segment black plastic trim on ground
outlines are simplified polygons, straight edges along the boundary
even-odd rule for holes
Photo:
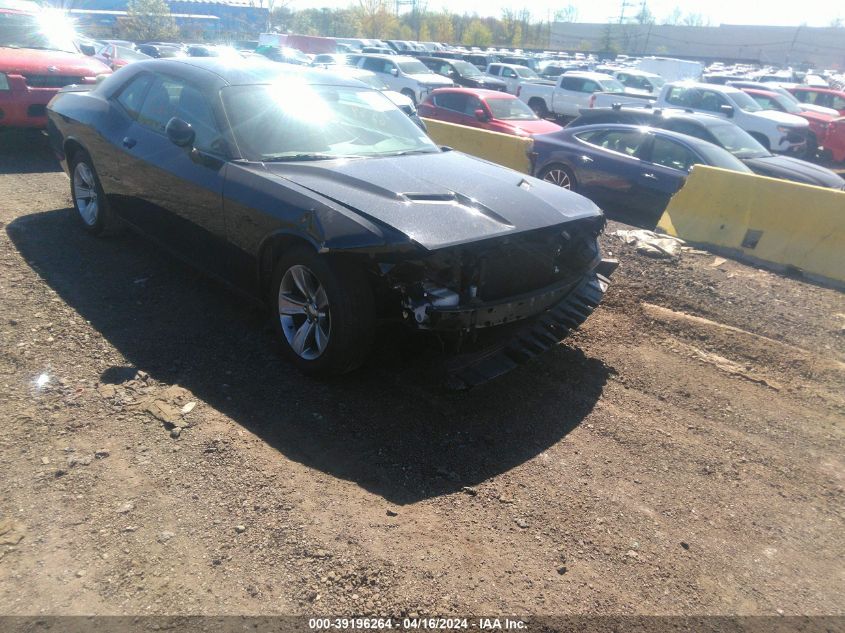
[[[455,358],[449,367],[447,384],[451,389],[464,390],[474,387],[505,374],[558,344],[587,319],[599,304],[610,282],[609,278],[598,272],[598,266],[560,302],[529,323],[504,343],[478,354]],[[616,267],[616,262],[600,268],[610,274]]]

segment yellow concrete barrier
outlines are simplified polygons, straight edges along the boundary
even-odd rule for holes
[[[658,224],[658,229],[693,243],[716,246],[721,250],[758,262],[799,269],[812,277],[821,277],[839,284],[845,281],[845,192],[700,165],[693,168],[684,186],[671,200]]]
[[[424,118],[430,138],[439,145],[446,145],[454,149],[516,170],[525,173],[531,174],[531,163],[528,155],[534,142],[530,139],[431,119]]]

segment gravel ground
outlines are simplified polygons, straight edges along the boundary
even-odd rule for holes
[[[36,135],[0,139],[0,463],[0,614],[374,614],[842,614],[845,609],[842,424],[845,405],[845,302],[843,293],[689,250],[676,262],[645,258],[610,234],[622,225],[610,223],[604,247],[622,260],[604,304],[575,336],[531,364],[466,394],[445,392],[429,371],[438,360],[421,344],[386,331],[372,362],[357,374],[325,384],[304,378],[277,357],[262,312],[132,234],[102,241],[85,235],[72,221],[67,182]]]

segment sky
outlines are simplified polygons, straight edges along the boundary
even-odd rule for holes
[[[712,25],[725,24],[761,24],[783,26],[829,26],[832,20],[838,17],[845,19],[845,3],[835,0],[775,0],[771,2],[756,0],[648,0],[647,4],[659,23],[677,7],[684,13],[698,13],[709,19]],[[606,22],[610,19],[618,20],[622,0],[527,0],[419,0],[423,3],[427,2],[428,10],[437,11],[446,8],[455,13],[476,13],[481,16],[500,17],[503,9],[510,8],[519,10],[523,7],[528,7],[534,18],[544,20],[556,10],[571,4],[578,10],[578,22]],[[299,9],[323,7],[347,7],[356,0],[293,0],[290,8]],[[636,7],[626,9],[626,16],[638,13],[641,0],[625,0]]]

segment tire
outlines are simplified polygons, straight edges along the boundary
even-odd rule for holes
[[[770,143],[768,137],[765,136],[758,133],[750,133],[750,135],[762,145],[766,150],[771,152],[771,148]]]
[[[561,164],[556,163],[544,167],[539,174],[539,178],[543,180],[572,191],[576,191],[576,181],[571,169]]]
[[[401,90],[401,93],[411,99],[412,102],[416,107],[417,103],[417,99],[415,93],[411,90],[406,88]]]
[[[528,105],[534,112],[537,116],[544,119],[549,116],[549,111],[544,100],[539,98],[533,98],[529,100]]]
[[[362,269],[331,256],[319,255],[305,246],[295,248],[279,257],[272,277],[270,303],[274,327],[284,356],[305,374],[318,377],[327,377],[349,372],[363,364],[369,354],[375,334],[375,302],[371,288]]]
[[[803,158],[806,160],[811,161],[816,160],[819,156],[819,143],[817,138],[814,133],[809,133],[807,137],[807,143]]]
[[[71,194],[75,211],[75,216],[84,229],[90,234],[100,236],[116,231],[119,227],[103,190],[98,176],[88,153],[81,149],[75,152],[70,162]]]

